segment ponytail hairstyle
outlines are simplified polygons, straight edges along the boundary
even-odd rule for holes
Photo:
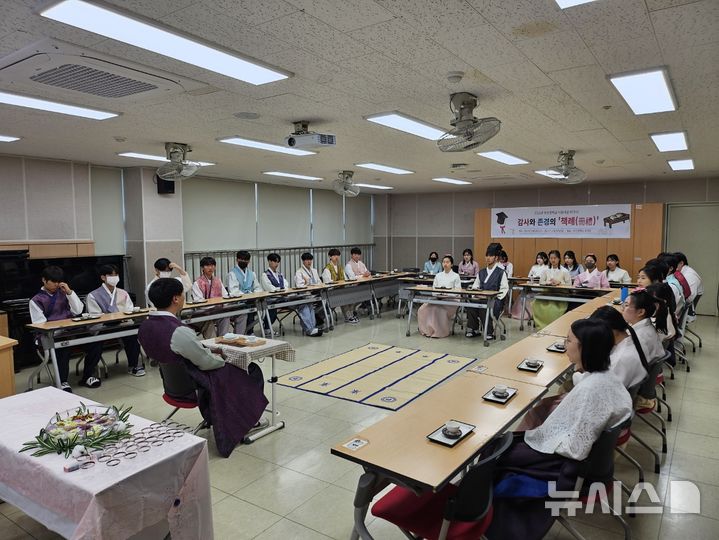
[[[617,268],[621,268],[620,264],[619,263],[619,259],[617,255],[615,254],[610,254],[606,257],[606,261],[612,260],[612,261],[616,262],[616,264]],[[605,271],[607,278],[609,274],[609,272],[608,267]]]
[[[613,334],[609,327],[602,321],[583,319],[578,319],[571,326],[571,331],[577,338],[581,346],[581,361],[584,371],[589,372],[598,372],[607,371],[610,366],[610,354],[614,344],[614,339]]]
[[[676,317],[676,302],[674,294],[670,286],[666,283],[654,283],[647,288],[646,291],[656,298],[659,303],[664,305],[668,313],[664,313],[663,324],[660,325],[658,313],[657,316],[656,327],[658,331],[668,334],[668,330],[666,322],[667,316],[668,314],[671,318],[672,323],[676,331],[678,331],[679,327]]]
[[[668,310],[666,301],[656,297],[646,290],[635,291],[630,294],[628,299],[636,310],[643,309],[645,313],[645,318],[655,317],[655,326],[658,331],[668,334],[668,331],[666,322],[668,314]]]
[[[624,318],[618,310],[608,306],[602,306],[593,312],[588,319],[593,320],[600,320],[607,324],[611,330],[621,332],[628,332],[637,351],[641,363],[645,370],[649,371],[647,359],[640,342],[633,328]]]

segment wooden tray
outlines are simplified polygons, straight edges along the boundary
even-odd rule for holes
[[[214,341],[218,344],[228,345],[242,347],[254,347],[264,345],[266,344],[266,340],[262,339],[258,339],[253,342],[249,342],[244,338],[226,339],[222,337],[217,337]]]

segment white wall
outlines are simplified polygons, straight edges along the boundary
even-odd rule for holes
[[[123,212],[123,190],[121,169],[92,166],[90,174],[93,238],[95,243],[95,255],[108,255],[125,254],[125,228]]]
[[[283,247],[295,247],[306,246],[310,244],[310,208],[309,189],[293,188],[268,184],[258,184],[258,247],[262,248]]]

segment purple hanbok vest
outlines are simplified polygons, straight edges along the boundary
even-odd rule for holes
[[[171,350],[171,341],[174,331],[183,324],[180,320],[174,317],[159,315],[150,315],[146,320],[141,323],[138,333],[138,340],[149,357],[161,363],[184,363],[189,365],[182,356],[175,353]]]
[[[43,289],[31,299],[42,311],[48,321],[53,321],[71,318],[72,316],[67,295],[62,291],[58,289],[53,296]]]
[[[102,286],[91,292],[95,300],[103,313],[114,313],[119,311],[116,304],[111,304],[112,297],[108,291]],[[117,295],[117,291],[115,294]]]

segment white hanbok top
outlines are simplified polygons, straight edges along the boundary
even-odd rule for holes
[[[506,264],[498,263],[500,267],[504,268],[507,276],[509,278],[513,277],[513,265],[509,260]]]
[[[295,274],[294,278],[295,286],[300,287],[311,285],[316,285],[321,284],[320,278],[317,270],[313,267],[308,269],[302,265]]]
[[[681,268],[681,273],[685,278],[690,288],[691,294],[687,301],[693,302],[695,297],[698,295],[703,295],[704,291],[703,284],[702,280],[698,273],[691,267],[686,265]]]
[[[639,354],[632,338],[627,333],[627,337],[615,345],[610,354],[610,370],[616,375],[627,389],[643,381],[648,374],[641,362]],[[589,373],[583,372],[575,372],[573,375],[573,382],[576,386],[580,380],[589,375]]]
[[[525,443],[535,450],[547,454],[556,454],[575,460],[583,460],[588,456],[593,445],[604,430],[617,424],[629,417],[632,412],[632,401],[625,387],[613,372],[607,371],[588,373],[566,396],[540,426],[535,429],[526,431],[524,438]]]
[[[529,272],[528,277],[533,278],[540,278],[542,274],[542,273],[548,266],[543,264],[541,265],[536,264],[531,267],[531,268]]]
[[[617,267],[614,271],[606,270],[605,273],[609,282],[628,284],[631,283],[631,279],[629,273],[625,270],[621,268]]]
[[[129,295],[125,290],[115,287],[111,292],[106,284],[104,282],[102,286],[107,291],[111,298],[110,305],[116,305],[119,312],[122,312],[132,310],[134,307],[133,303]],[[86,301],[89,314],[99,314],[104,313],[91,292],[87,294]]]
[[[552,268],[547,265],[540,276],[540,284],[546,284],[550,283],[550,280],[554,280],[558,281],[560,285],[571,285],[571,278],[568,270],[562,267]]]
[[[363,275],[368,272],[368,270],[364,263],[361,260],[356,262],[350,259],[345,266],[344,271],[346,278],[352,279],[365,276]]]
[[[280,280],[280,274],[273,272],[269,267],[265,273],[264,271],[260,276],[260,280],[261,286],[264,291],[271,292],[275,292],[282,289],[289,289],[289,284],[283,275]],[[276,281],[282,285],[281,287],[275,287],[270,280],[266,272],[271,272]]]
[[[435,275],[433,283],[433,288],[446,288],[461,289],[461,282],[459,274],[453,271],[445,272],[443,269],[443,271]]]
[[[645,354],[646,358],[649,363],[663,356],[665,352],[662,342],[662,338],[652,323],[651,319],[647,318],[638,322],[632,326],[639,340]]]

